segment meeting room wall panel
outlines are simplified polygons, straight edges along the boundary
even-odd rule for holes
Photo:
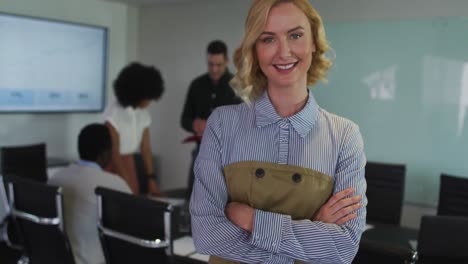
[[[327,35],[334,50],[329,54],[334,58],[334,65],[329,74],[329,85],[321,85],[314,91],[318,101],[325,109],[354,120],[360,127],[364,140],[368,160],[406,164],[407,170],[405,197],[406,201],[435,206],[438,198],[439,174],[444,171],[459,175],[468,175],[468,147],[468,76],[468,33],[468,18],[453,17],[451,18],[429,18],[394,20],[380,20],[353,22],[338,22],[326,24]]]

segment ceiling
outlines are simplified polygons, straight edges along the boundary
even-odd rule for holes
[[[190,2],[201,1],[199,0],[103,0],[105,1],[118,2],[123,3],[134,6],[148,6],[160,4],[166,4],[177,3]]]

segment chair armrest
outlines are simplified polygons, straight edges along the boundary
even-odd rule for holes
[[[98,229],[104,234],[111,237],[125,241],[129,243],[137,245],[148,248],[165,248],[169,247],[170,243],[169,241],[165,240],[156,239],[154,240],[149,240],[140,238],[126,234],[104,227],[99,223],[98,225]]]
[[[13,216],[32,222],[37,224],[46,225],[59,225],[60,223],[60,218],[57,217],[53,218],[39,217],[35,215],[15,209],[11,209],[13,210],[11,212]]]

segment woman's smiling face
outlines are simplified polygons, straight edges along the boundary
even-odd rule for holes
[[[309,21],[304,13],[292,3],[283,3],[272,8],[270,12],[264,29],[258,38],[255,47],[259,65],[260,68],[267,78],[269,88],[291,87],[297,84],[307,83],[307,73],[312,61],[312,55],[315,50],[315,47]]]

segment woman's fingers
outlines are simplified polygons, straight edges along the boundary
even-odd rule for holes
[[[335,194],[329,199],[325,205],[328,207],[333,207],[333,206],[344,198],[353,194],[354,192],[354,188],[347,188]]]
[[[357,217],[357,214],[356,213],[352,213],[350,214],[349,214],[343,217],[337,221],[336,222],[337,225],[342,225],[351,220]]]
[[[356,211],[362,207],[361,203],[362,196],[358,195],[354,196],[350,196],[355,192],[354,188],[348,188],[333,195],[319,210],[317,214],[314,218],[315,221],[320,221],[328,223],[333,223],[341,225],[357,217]]]
[[[346,207],[342,208],[334,214],[337,219],[339,219],[347,215],[356,212],[360,207],[361,209],[361,204],[359,203],[355,203],[351,205]]]
[[[356,195],[358,196],[355,196],[347,198],[343,198],[339,201],[334,204],[330,209],[331,213],[334,214],[338,213],[339,212],[343,209],[348,207],[354,204],[356,204],[360,202],[362,197],[360,195]]]

